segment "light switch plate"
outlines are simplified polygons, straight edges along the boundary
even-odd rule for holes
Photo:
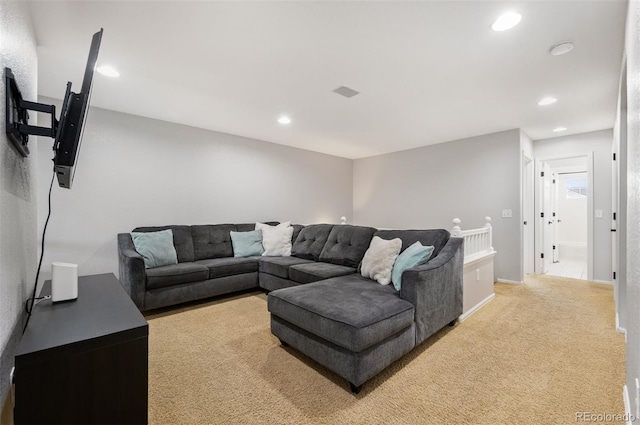
[[[596,211],[595,209],[595,218],[601,219],[602,217],[603,219],[603,210],[601,210],[597,209]]]
[[[502,218],[512,218],[512,210],[510,209],[503,209],[502,212]]]

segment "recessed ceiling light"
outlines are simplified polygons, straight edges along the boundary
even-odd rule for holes
[[[278,118],[278,122],[281,124],[286,125],[291,123],[291,121],[289,117],[287,116],[282,116]]]
[[[522,17],[520,13],[514,12],[506,12],[501,15],[496,19],[492,25],[492,29],[495,31],[504,31],[514,27],[519,23]]]
[[[119,77],[120,73],[114,68],[110,66],[100,66],[96,68],[96,71],[103,75],[110,77]]]
[[[565,127],[558,127],[554,129],[553,128],[553,132],[562,132],[567,130],[567,128]]]
[[[546,97],[542,99],[537,103],[540,106],[545,106],[553,104],[557,102],[557,99],[553,97]]]
[[[551,55],[556,56],[562,55],[567,53],[573,50],[574,46],[573,42],[563,42],[558,44],[551,47],[549,51]]]

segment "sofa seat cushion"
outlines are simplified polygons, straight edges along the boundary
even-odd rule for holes
[[[307,285],[303,285],[271,291],[268,297],[268,310],[274,315],[315,335],[353,352],[361,352],[410,326],[414,320],[414,305],[400,298],[392,285],[380,285],[357,274],[353,274]]]
[[[320,262],[308,262],[310,263],[294,265],[289,268],[289,279],[290,279],[298,283],[304,284],[326,279],[355,273],[356,269],[352,267]]]
[[[220,258],[201,260],[194,262],[197,264],[207,267],[209,272],[208,278],[211,279],[258,271],[258,257],[226,257],[224,258]]]
[[[191,262],[187,262],[153,268],[146,270],[147,278],[147,289],[157,289],[182,284],[196,282],[206,280],[209,275],[209,269],[203,265]]]
[[[295,257],[289,256],[287,257],[261,257],[259,263],[259,270],[261,273],[265,273],[280,277],[285,279],[289,279],[289,266],[311,263],[313,261]]]

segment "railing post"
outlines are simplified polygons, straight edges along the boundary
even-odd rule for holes
[[[455,237],[460,237],[461,235],[461,227],[460,229],[461,220],[458,218],[454,218],[453,221],[454,226],[453,226],[451,234]]]
[[[491,221],[492,221],[491,217],[487,216],[486,218],[485,216],[485,228],[489,229],[488,230],[489,244],[489,249],[490,251],[494,251],[494,249],[492,245],[492,228]]]

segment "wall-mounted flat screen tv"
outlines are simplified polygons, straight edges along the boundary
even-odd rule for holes
[[[81,89],[79,93],[71,92],[71,83],[68,83],[62,107],[61,114],[55,138],[54,149],[55,153],[54,162],[54,169],[60,187],[71,188],[73,181],[82,139],[85,123],[90,102],[92,83],[103,32],[102,28],[100,31],[94,34],[92,40]]]

